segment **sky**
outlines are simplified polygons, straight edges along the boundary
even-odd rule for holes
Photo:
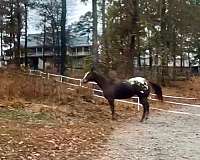
[[[82,2],[80,1],[82,0],[67,0],[67,24],[71,24],[73,22],[78,21],[80,16],[85,14],[87,12],[92,10],[92,5],[91,1],[93,0],[88,0],[87,4]],[[36,10],[31,10],[29,14],[29,17],[28,34],[33,33],[39,33],[42,31],[36,27],[36,23],[37,25],[40,21],[40,18]]]

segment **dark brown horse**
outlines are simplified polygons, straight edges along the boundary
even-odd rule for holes
[[[140,102],[143,106],[143,114],[141,119],[141,123],[144,119],[148,119],[149,112],[149,108],[148,97],[150,93],[150,86],[152,87],[156,94],[158,99],[162,101],[163,100],[162,91],[161,87],[159,85],[149,81],[141,77],[137,77],[129,79],[129,80],[118,82],[113,82],[113,80],[107,78],[98,73],[92,69],[91,71],[86,73],[82,80],[82,83],[86,83],[90,81],[96,82],[101,89],[102,89],[104,97],[107,99],[110,105],[111,110],[112,114],[112,119],[115,119],[114,100],[117,99],[125,99],[130,98],[136,94],[139,98]]]

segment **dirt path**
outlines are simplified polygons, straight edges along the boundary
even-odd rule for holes
[[[155,113],[151,113],[150,119],[144,123],[136,122],[131,120],[122,126],[114,132],[107,144],[105,144],[104,149],[105,149],[101,156],[100,160],[182,160],[186,159],[195,160],[200,160],[200,117],[194,117],[186,115],[162,112]],[[176,107],[176,111],[182,111],[200,114],[200,108],[180,107]]]

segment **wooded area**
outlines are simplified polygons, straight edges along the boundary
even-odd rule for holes
[[[172,62],[172,68],[181,67],[190,67],[194,64],[200,65],[200,15],[200,0],[123,0],[115,1],[113,0],[103,1],[92,0],[92,14],[89,12],[82,16],[79,22],[74,24],[75,28],[71,27],[77,32],[83,34],[94,33],[91,38],[93,43],[92,52],[94,64],[102,67],[106,72],[110,69],[129,75],[133,75],[136,67],[142,67],[147,65],[144,59],[148,59],[148,66],[151,71],[153,67],[160,66],[157,72],[158,77],[161,77],[161,81],[165,81],[164,76],[169,63]],[[42,20],[39,26],[43,26],[44,44],[44,49],[46,40],[49,36],[52,40],[52,44],[54,47],[54,52],[60,55],[61,68],[60,73],[64,75],[65,65],[69,60],[66,56],[66,48],[65,44],[68,39],[68,27],[66,27],[66,14],[68,14],[66,8],[66,0],[0,0],[1,40],[1,56],[3,53],[3,46],[9,47],[15,63],[20,66],[20,52],[24,52],[25,56],[25,64],[27,67],[27,27],[29,26],[27,17],[29,10],[34,9],[38,11]],[[23,37],[25,40],[25,45],[23,49],[21,48],[20,41]],[[180,59],[180,67],[176,64],[177,59]],[[189,64],[185,66],[184,59],[187,59]],[[174,70],[173,77],[177,74]],[[99,30],[96,28],[102,28]]]
[[[80,160],[139,159],[143,160],[154,159],[200,159],[200,134],[199,130],[200,108],[200,0],[67,0],[0,0],[0,129],[0,159],[12,160],[27,159],[44,160],[48,159],[67,160]],[[69,25],[67,18],[70,14],[68,8],[74,1],[78,1],[91,4],[92,11],[89,11],[80,17],[79,21]],[[30,26],[36,24],[39,34],[29,34]],[[148,120],[142,123],[138,121],[141,115],[146,112]],[[72,63],[74,59],[82,63],[80,68],[75,68]],[[164,97],[162,102],[156,100],[157,92]],[[190,73],[197,66],[197,77]],[[116,110],[116,120],[112,120],[112,112],[114,116],[114,110]],[[155,94],[149,94],[150,89],[155,89]],[[87,82],[95,80],[99,86],[92,83]],[[49,66],[56,70],[48,70]],[[33,10],[35,15],[30,16]],[[150,87],[148,83],[154,85]],[[144,110],[140,104],[144,106]]]

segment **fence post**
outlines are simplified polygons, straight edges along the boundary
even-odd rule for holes
[[[50,77],[48,72],[47,75],[47,79],[51,78]]]
[[[41,71],[39,71],[39,75],[41,78],[42,74]]]
[[[63,81],[62,79],[63,77],[61,74],[60,79],[61,84]]]

